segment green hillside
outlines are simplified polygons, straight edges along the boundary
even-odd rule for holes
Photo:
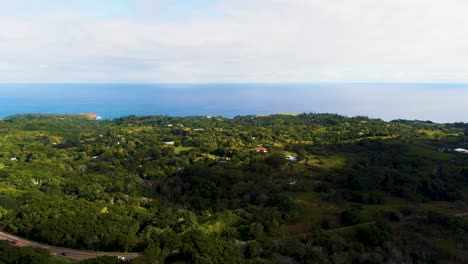
[[[220,117],[178,117],[160,116],[140,117],[132,116],[106,121],[87,120],[78,116],[56,115],[19,115],[0,120],[0,228],[8,232],[47,244],[87,250],[145,252],[135,263],[468,263],[468,193],[468,154],[454,152],[456,148],[468,148],[468,124],[437,124],[430,122],[399,120],[390,122],[364,117],[347,117],[331,114],[285,114],[266,116],[242,116],[231,119]],[[17,263],[0,258],[0,262]]]

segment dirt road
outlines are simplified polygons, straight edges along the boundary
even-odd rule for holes
[[[4,232],[0,232],[0,240],[17,241],[17,246],[28,246],[46,249],[52,254],[50,255],[55,255],[64,257],[76,260],[82,260],[94,258],[101,256],[120,256],[125,257],[126,260],[131,260],[136,258],[141,255],[138,253],[129,253],[107,252],[103,252],[87,251],[77,250],[59,247],[52,246],[32,241]]]

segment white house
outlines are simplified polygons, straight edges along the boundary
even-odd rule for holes
[[[15,157],[13,157],[9,160],[12,161],[17,161],[19,160]]]
[[[176,143],[172,141],[169,142],[162,142],[166,145],[173,145]]]
[[[285,157],[286,159],[287,160],[293,162],[297,162],[297,158],[291,155],[289,155]]]
[[[468,154],[468,150],[462,148],[458,148],[454,150],[456,152]]]

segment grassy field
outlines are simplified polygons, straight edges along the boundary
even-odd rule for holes
[[[189,147],[177,146],[179,147],[175,147],[174,152],[177,155],[182,154],[180,153],[188,152],[194,149],[193,147]]]
[[[416,156],[426,158],[432,160],[436,160],[445,161],[453,159],[456,154],[452,153],[442,152],[436,150],[425,145],[420,144],[416,145],[417,144],[413,144],[408,146],[408,154],[412,156]]]

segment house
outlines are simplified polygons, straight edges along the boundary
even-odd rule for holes
[[[291,185],[296,185],[296,180],[292,178],[289,178],[288,181],[288,183],[286,184]]]
[[[173,125],[171,124],[166,125],[169,127],[173,127]]]
[[[289,155],[285,157],[286,159],[287,160],[293,162],[297,162],[297,158],[291,155]]]
[[[231,160],[231,158],[229,157],[221,157],[219,160],[220,163],[226,163],[226,162]]]
[[[365,134],[366,133],[360,132],[358,134],[359,137],[363,137]]]
[[[204,129],[202,128],[196,128],[198,129],[194,129],[194,131],[204,131]]]
[[[453,151],[466,154],[468,154],[468,150],[462,148],[458,148]]]
[[[92,159],[98,159],[100,157],[98,156],[93,156]]]
[[[267,153],[268,152],[267,148],[261,147],[256,147],[258,148],[254,148],[254,151],[258,152]]]
[[[172,141],[169,142],[162,142],[166,145],[173,145],[176,143]]]
[[[89,113],[87,114],[80,114],[81,117],[91,120],[96,120],[98,116],[94,113]]]
[[[15,157],[13,157],[9,160],[12,161],[17,161],[19,160]]]

